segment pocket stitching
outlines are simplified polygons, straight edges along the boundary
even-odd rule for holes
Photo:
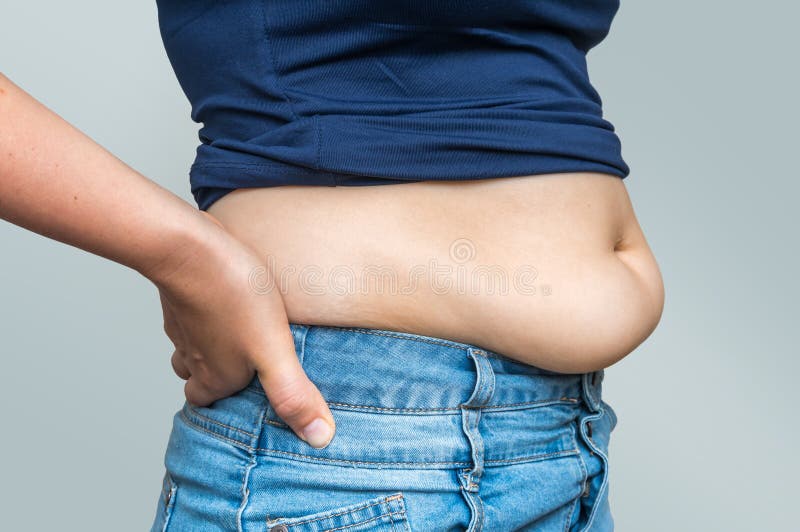
[[[330,519],[341,516],[363,511],[371,507],[379,505],[387,505],[386,511],[380,514],[358,522],[330,529],[326,529],[326,532],[336,531],[362,525],[389,515],[392,525],[397,524],[393,516],[401,516],[402,522],[407,523],[404,494],[398,491],[389,495],[379,497],[365,502],[326,511],[321,515],[312,518],[306,519],[302,517],[292,518],[277,518],[267,519],[267,525],[270,527],[280,524],[284,524],[290,527],[304,525],[325,519]],[[392,511],[388,501],[397,500],[400,509],[396,511]],[[303,519],[300,521],[292,521],[295,519]]]
[[[387,501],[394,497],[398,499],[398,503],[401,509],[400,511],[391,513],[389,516],[392,526],[392,530],[395,530],[395,525],[400,524],[403,531],[406,532],[411,532],[410,524],[408,522],[405,505],[405,498],[403,492],[398,492],[398,493],[387,498]],[[402,517],[400,521],[396,522],[392,515],[399,515]]]
[[[576,497],[571,510],[567,515],[564,527],[565,532],[569,530],[572,517],[576,510],[582,508],[582,500],[583,494],[588,484],[588,469],[580,449],[578,441],[580,429],[579,426],[579,421],[572,423],[572,434],[573,442],[576,451],[575,455],[580,471],[580,490]]]
[[[402,511],[397,512],[390,512],[378,515],[364,521],[362,521],[329,529],[325,529],[325,532],[334,532],[339,530],[343,530],[357,526],[360,526],[371,522],[386,516],[389,516],[393,529],[395,522],[392,518],[393,515],[400,515],[406,513]]]
[[[187,423],[188,427],[194,430],[201,432],[225,442],[235,447],[248,451],[254,451],[254,448],[246,444],[230,438],[216,432],[214,432],[200,425],[189,417],[182,409],[179,414],[183,420]]]

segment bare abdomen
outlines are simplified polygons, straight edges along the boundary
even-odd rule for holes
[[[553,371],[576,373],[605,368],[627,355],[652,332],[660,318],[664,295],[660,271],[639,227],[621,178],[597,173],[566,173],[443,183],[436,181],[365,187],[279,187],[237,190],[219,200],[208,211],[263,258],[276,283],[269,285],[258,271],[251,278],[254,290],[281,289],[290,321],[305,324],[366,327],[418,333],[477,345],[523,362]]]

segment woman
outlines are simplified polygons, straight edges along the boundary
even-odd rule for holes
[[[607,450],[616,415],[601,398],[603,371],[643,342],[659,322],[664,297],[660,273],[637,222],[622,180],[628,174],[613,127],[601,117],[600,99],[588,80],[584,54],[605,37],[618,6],[616,2],[503,2],[489,9],[477,2],[398,3],[273,1],[181,2],[162,0],[157,4],[164,45],[201,129],[201,143],[190,176],[199,211],[123,164],[3,77],[0,81],[0,217],[133,268],[152,280],[160,291],[166,332],[175,344],[172,368],[185,381],[186,405],[176,414],[153,530],[611,530]]]

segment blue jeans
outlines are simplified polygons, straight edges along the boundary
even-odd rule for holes
[[[474,346],[431,337],[383,330],[291,324],[297,354],[306,372],[327,400],[338,428],[333,440],[325,449],[315,449],[300,439],[275,415],[257,379],[235,395],[201,408],[185,404],[176,415],[165,458],[166,470],[152,531],[340,532],[385,531],[612,531],[613,523],[608,501],[608,443],[617,415],[601,398],[602,371],[584,374],[563,374],[540,369]]]

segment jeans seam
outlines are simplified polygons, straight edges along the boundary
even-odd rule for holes
[[[243,532],[242,517],[249,500],[249,489],[248,485],[251,471],[256,464],[256,456],[254,452],[250,452],[250,458],[245,467],[243,477],[241,489],[241,502],[236,515],[237,532]]]
[[[187,403],[186,406],[191,412],[194,415],[208,422],[219,426],[225,428],[238,432],[251,438],[255,438],[255,434],[223,423],[210,418],[200,413],[193,407]]]
[[[588,482],[588,470],[584,458],[580,452],[580,448],[578,442],[580,427],[579,428],[580,420],[572,423],[571,437],[575,446],[581,478],[580,486],[580,490],[573,504],[571,511],[567,513],[567,517],[565,523],[564,532],[568,531],[571,518],[576,506],[580,505],[582,496]]]
[[[393,512],[391,508],[387,503],[387,508],[389,511],[388,516],[391,526],[392,531],[396,530],[395,521],[393,517],[394,512]],[[396,512],[399,513],[404,513],[404,508],[403,510]],[[388,503],[388,499],[384,501]],[[403,497],[402,493],[400,497]]]
[[[255,451],[260,453],[285,455],[315,462],[340,463],[371,465],[393,465],[422,466],[434,464],[441,465],[446,464],[456,466],[468,466],[472,462],[442,461],[414,462],[359,461],[344,459],[333,459],[317,457],[273,449],[253,447],[215,432],[209,430],[194,422],[181,411],[180,416],[193,428],[237,447],[251,452]],[[486,464],[502,464],[535,461],[561,456],[567,456],[575,454],[575,449],[509,459],[502,459],[486,460]]]
[[[598,489],[594,503],[590,512],[586,527],[582,530],[590,530],[590,526],[592,525],[597,514],[598,506],[598,502],[607,490],[608,478],[610,473],[608,457],[589,436],[584,438],[588,447],[599,456],[603,465],[603,481]],[[584,419],[587,423],[602,419],[604,415],[607,415],[604,408],[600,407],[593,415],[588,416]]]
[[[243,528],[242,521],[244,513],[249,502],[249,496],[250,492],[249,488],[250,474],[252,470],[257,464],[255,448],[257,447],[259,438],[263,429],[263,421],[265,417],[265,412],[267,408],[267,404],[259,407],[260,412],[254,420],[255,425],[254,432],[251,436],[251,442],[250,458],[245,467],[242,481],[241,494],[242,499],[237,514],[237,532],[243,532]]]
[[[366,461],[352,460],[340,458],[332,458],[318,457],[274,449],[264,448],[255,448],[254,450],[263,454],[272,455],[280,455],[304,461],[328,463],[338,464],[336,463],[367,465],[373,465],[379,467],[387,465],[409,466],[418,467],[435,464],[436,465],[447,465],[460,466],[469,465],[469,462],[443,461],[413,462],[387,461]]]
[[[360,405],[330,401],[326,403],[332,407],[342,407],[363,410],[371,410],[391,412],[438,412],[460,414],[460,407],[426,408],[408,408],[384,407],[369,405]],[[553,405],[554,404],[575,404],[579,402],[580,398],[566,397],[554,399],[545,399],[534,401],[482,406],[481,409],[487,411],[501,411],[507,409],[517,409],[516,407],[530,406],[530,408],[535,408]],[[277,422],[270,420],[266,420],[275,425]],[[286,426],[284,423],[279,426]]]
[[[569,532],[571,519],[577,508],[580,503],[580,495],[574,499],[569,512],[567,512],[566,519],[564,525],[563,532]]]
[[[485,460],[485,464],[503,464],[523,462],[530,462],[550,459],[551,458],[570,456],[576,454],[576,450],[570,449],[569,450],[559,451],[548,453],[527,456],[510,459],[497,459]]]
[[[476,505],[478,509],[478,521],[476,521],[477,529],[478,531],[482,531],[484,529],[485,521],[485,506],[483,501],[480,496],[479,492],[476,492],[474,497],[477,503]]]
[[[355,328],[345,328],[322,326],[316,326],[319,327],[324,327],[333,328],[364,334],[402,339],[442,346],[447,347],[451,347],[455,349],[462,350],[466,349],[466,344],[462,345],[457,343],[441,342],[430,339],[413,336],[407,336],[399,334],[392,334],[388,332],[381,332],[373,330],[366,330]]]
[[[164,503],[163,510],[163,519],[164,521],[162,526],[160,532],[166,532],[168,528],[174,509],[175,501],[177,494],[178,487],[176,483],[169,472],[170,471],[165,471],[165,484],[168,484],[169,489],[165,489],[167,486],[162,485],[162,495]]]
[[[351,508],[332,514],[326,514],[322,516],[291,523],[292,526],[304,524],[340,516],[350,514],[378,505],[382,505],[386,503],[386,498],[384,497],[379,500],[353,508]],[[376,517],[381,517],[388,514],[395,513],[400,513],[398,512],[392,512],[389,508],[389,512],[382,513]],[[357,524],[361,524],[368,521],[361,521],[357,523],[353,523],[347,526],[353,526]],[[336,529],[327,529],[331,531]]]
[[[391,512],[382,514],[371,518],[364,521],[359,522],[328,529],[325,530],[325,532],[332,532],[345,529],[363,525],[363,524],[380,519],[388,515],[393,525],[392,515],[397,515],[405,513],[401,511],[402,512]]]
[[[393,461],[362,461],[339,458],[330,458],[318,457],[274,449],[264,448],[255,448],[254,451],[270,455],[276,454],[314,462],[355,464],[380,466],[383,465],[392,465],[420,467],[427,465],[441,465],[468,466],[472,462],[442,461],[410,462]],[[579,452],[573,449],[507,459],[499,459],[485,460],[485,464],[490,465],[496,465],[516,463],[525,463],[575,455]]]
[[[254,447],[212,431],[198,424],[192,420],[181,410],[179,416],[192,428],[203,432],[211,436],[244,450],[252,452],[252,451],[256,450]]]

